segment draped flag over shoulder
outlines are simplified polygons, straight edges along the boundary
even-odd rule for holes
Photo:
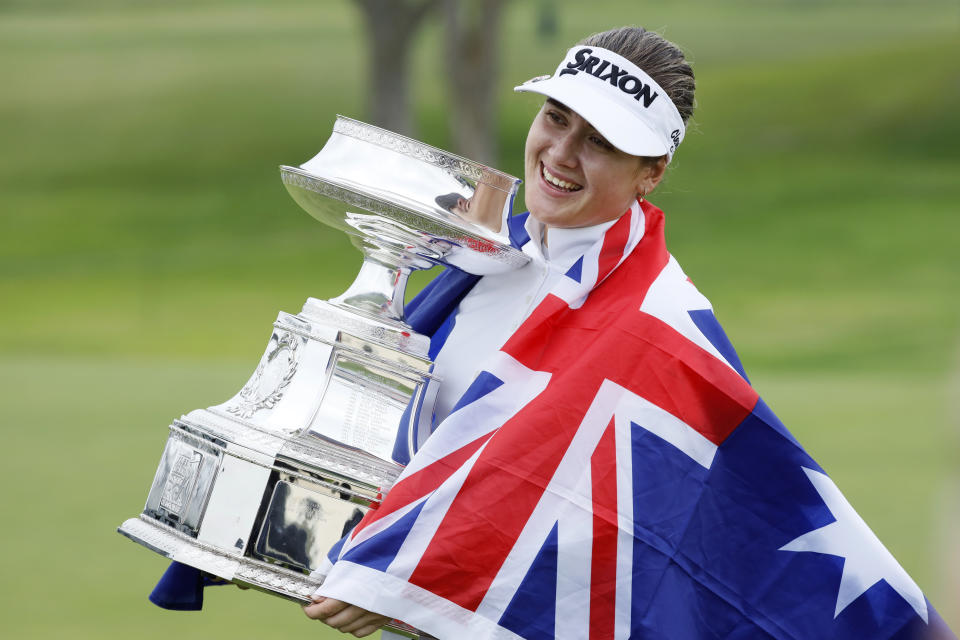
[[[491,360],[449,416],[414,457],[377,510],[371,511],[334,553],[336,561],[319,593],[399,618],[440,638],[606,639],[611,638],[886,638],[953,637],[915,584],[847,502],[834,484],[757,396],[709,306],[664,247],[662,211],[644,201],[632,207],[570,271]]]

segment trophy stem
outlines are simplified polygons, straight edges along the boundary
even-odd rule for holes
[[[343,294],[328,301],[334,304],[391,321],[403,323],[405,318],[403,309],[406,284],[411,271],[410,267],[384,263],[366,255],[362,266],[355,280]]]

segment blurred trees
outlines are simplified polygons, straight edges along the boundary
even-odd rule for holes
[[[426,16],[439,6],[441,0],[356,0],[366,23],[370,51],[368,79],[369,112],[374,123],[395,132],[413,134],[409,87],[410,59],[414,36]]]
[[[356,0],[366,23],[370,54],[368,78],[369,114],[374,123],[390,130],[414,136],[410,79],[410,59],[416,33],[429,15],[442,8],[445,72],[449,101],[452,151],[487,164],[497,160],[496,90],[499,67],[500,30],[505,0]]]
[[[495,163],[498,155],[496,93],[499,68],[500,28],[505,0],[444,0],[445,65],[450,102],[450,125],[454,151],[472,159],[489,164]]]

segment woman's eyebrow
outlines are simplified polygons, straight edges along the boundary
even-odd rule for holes
[[[571,109],[565,105],[559,102],[552,98],[547,98],[546,103],[559,109],[567,113],[571,112]]]

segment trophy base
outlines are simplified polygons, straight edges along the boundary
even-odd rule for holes
[[[172,528],[141,515],[127,520],[118,528],[118,532],[133,541],[172,560],[194,567],[240,586],[257,590],[304,605],[310,603],[312,595],[322,583],[303,574],[278,566],[244,557],[232,556],[213,547],[202,543]],[[382,628],[405,637],[415,639],[420,637],[416,629],[394,619]]]
[[[117,531],[132,540],[172,560],[195,567],[229,581],[263,591],[304,604],[310,601],[311,596],[321,584],[305,575],[282,567],[244,557],[231,556],[158,522],[152,522],[144,516],[126,520]]]

